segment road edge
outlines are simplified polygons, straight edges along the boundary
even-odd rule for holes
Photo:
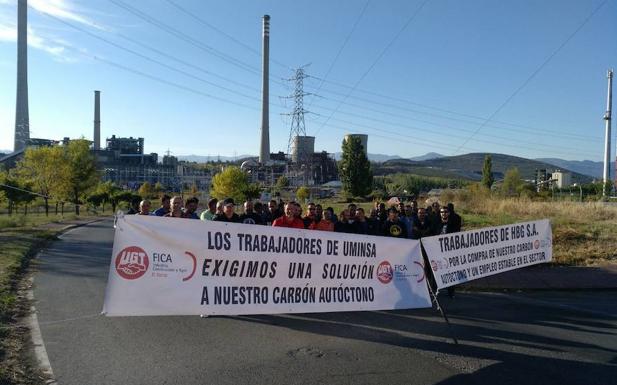
[[[30,312],[27,318],[27,322],[31,337],[31,341],[34,354],[38,367],[46,377],[45,384],[50,385],[57,384],[45,346],[38,320],[36,308],[34,304],[34,274],[28,278],[28,289],[26,294],[30,305]],[[101,218],[81,223],[68,225],[59,230],[58,238],[61,239],[65,235],[74,229],[104,220],[105,219]],[[44,248],[37,252],[34,259],[37,259]]]

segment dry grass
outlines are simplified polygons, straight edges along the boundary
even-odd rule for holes
[[[551,220],[554,242],[553,258],[555,263],[573,265],[591,265],[609,261],[617,261],[617,206],[600,202],[568,202],[534,201],[522,198],[499,198],[491,196],[488,192],[478,189],[458,193],[448,192],[440,199],[445,202],[451,201],[464,218],[466,229],[524,221],[542,219],[547,218]]]

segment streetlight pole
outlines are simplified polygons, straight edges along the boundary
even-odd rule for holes
[[[579,188],[579,198],[580,202],[583,202],[583,198],[582,185],[577,183],[574,183],[573,186],[576,187],[578,186]]]

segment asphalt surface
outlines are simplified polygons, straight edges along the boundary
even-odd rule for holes
[[[617,291],[542,291],[498,293],[459,291],[454,299],[439,297],[453,325],[450,329],[436,309],[380,312],[328,313],[267,316],[219,317],[128,317],[108,318],[100,315],[111,255],[113,232],[111,221],[102,221],[72,230],[39,256],[34,283],[35,305],[44,342],[55,377],[59,384],[445,384],[614,384],[617,371]],[[453,344],[451,336],[457,336],[460,345]]]

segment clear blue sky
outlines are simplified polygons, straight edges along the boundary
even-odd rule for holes
[[[271,151],[286,151],[291,120],[285,115],[294,107],[291,100],[280,98],[292,92],[292,84],[281,79],[292,77],[292,68],[308,64],[304,91],[318,95],[305,97],[307,135],[316,135],[316,150],[339,151],[344,133],[367,133],[369,152],[411,157],[433,151],[448,155],[472,152],[496,152],[531,158],[550,157],[577,160],[602,160],[608,67],[617,69],[617,0],[483,0],[392,0],[204,1],[193,0],[29,0],[29,92],[31,136],[41,138],[92,137],[93,89],[102,90],[102,138],[117,136],[145,137],[146,151],[162,153],[168,149],[175,155],[258,155],[261,100],[261,16],[271,14],[270,129]],[[16,73],[16,0],[0,0],[0,149],[13,149]],[[615,155],[615,135],[613,131],[612,159]],[[129,49],[143,56],[137,56],[121,48]],[[198,18],[185,14],[176,5]]]

